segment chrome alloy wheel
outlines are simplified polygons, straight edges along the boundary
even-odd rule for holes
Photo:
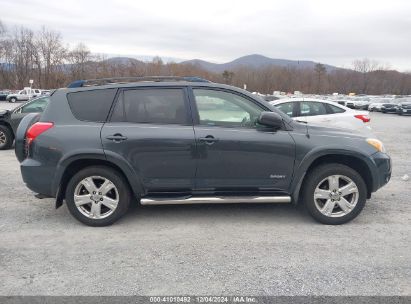
[[[90,176],[80,181],[77,185],[74,192],[74,201],[77,208],[85,216],[92,219],[102,219],[111,215],[117,208],[119,201],[119,195],[116,187],[109,179],[99,176]]]
[[[348,177],[341,175],[331,175],[320,182],[317,186],[314,192],[314,200],[316,208],[323,214],[329,217],[341,217],[350,213],[357,204],[359,197],[359,190],[356,184]]]
[[[7,140],[6,134],[4,132],[0,131],[0,145],[6,144]]]

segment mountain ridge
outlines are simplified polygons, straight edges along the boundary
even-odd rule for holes
[[[262,55],[256,54],[252,54],[250,55],[246,55],[235,59],[229,62],[223,63],[214,63],[199,59],[188,60],[180,62],[182,64],[192,64],[199,67],[204,69],[210,72],[221,73],[226,70],[230,70],[235,69],[241,67],[260,68],[268,66],[292,67],[297,68],[314,68],[318,62],[307,60],[296,60],[284,59],[270,58]],[[326,64],[323,64],[327,71],[335,70],[339,68],[337,67]]]
[[[318,62],[307,60],[298,60],[282,59],[272,58],[258,54],[253,54],[240,57],[228,62],[222,63],[215,63],[200,59],[183,60],[178,62],[180,64],[190,64],[198,67],[210,72],[217,73],[221,73],[226,70],[230,71],[241,67],[257,69],[270,66],[290,67],[303,69],[306,68],[314,68]],[[141,60],[132,57],[122,56],[116,56],[114,57],[110,57],[104,60],[111,63],[124,64],[128,62],[139,63],[149,62]],[[332,71],[341,68],[327,64],[323,64],[327,71]]]

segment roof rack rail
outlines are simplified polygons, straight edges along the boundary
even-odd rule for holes
[[[107,78],[84,80],[77,80],[69,84],[66,88],[74,88],[83,87],[96,86],[110,84],[120,84],[138,82],[168,82],[166,81],[173,82],[179,81],[192,82],[209,82],[211,81],[198,77],[187,77],[165,76],[146,76],[144,77],[123,77]]]

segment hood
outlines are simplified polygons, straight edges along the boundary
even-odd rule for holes
[[[371,136],[375,138],[371,130],[367,131],[365,131],[369,129],[365,129],[364,132],[358,132],[358,130],[347,129],[343,128],[336,128],[317,125],[307,125],[309,134],[314,133],[321,135],[336,137],[347,137],[355,139],[362,139],[366,138],[371,137]]]
[[[327,136],[334,137],[342,137],[363,140],[367,138],[377,138],[370,128],[363,128],[362,131],[343,128],[338,128],[327,126],[309,123],[308,124],[301,122],[293,121],[292,128],[300,133],[307,133],[311,135]]]

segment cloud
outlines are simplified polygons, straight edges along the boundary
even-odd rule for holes
[[[243,55],[257,53],[276,58],[297,59],[308,59],[347,67],[354,59],[367,57],[381,61],[401,70],[410,70],[411,36],[411,1],[327,1],[323,0],[237,1],[136,1],[130,0],[108,1],[82,1],[76,0],[51,2],[46,0],[19,1],[0,0],[1,12],[8,12],[0,16],[6,25],[16,25],[20,24],[36,29],[43,25],[61,32],[64,40],[71,44],[85,42],[93,52],[116,54],[148,54],[190,59],[197,58],[219,62],[227,61]]]

